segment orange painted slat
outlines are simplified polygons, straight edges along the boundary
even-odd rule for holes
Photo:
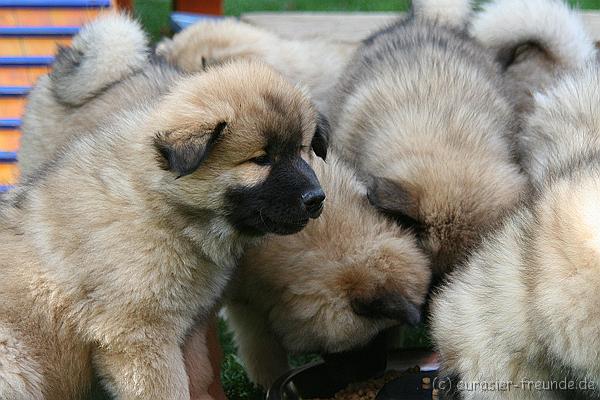
[[[51,55],[55,54],[59,45],[67,46],[71,43],[71,38],[28,38],[26,39],[22,39],[22,46],[24,53],[23,55],[30,56],[44,56]]]
[[[0,97],[0,118],[19,118],[23,113],[26,101],[24,98],[16,97]],[[4,131],[0,130],[0,135],[4,135]]]
[[[0,25],[5,26],[13,26],[17,25],[17,23],[15,15],[14,10],[10,9],[8,9],[1,12],[0,13]]]
[[[100,10],[96,9],[82,9],[72,10],[58,9],[48,10],[51,21],[50,26],[77,26],[82,25],[87,22],[95,18],[99,14]]]
[[[3,9],[0,18],[0,24],[6,26],[79,26],[93,18],[101,11],[98,9]]]
[[[14,56],[23,55],[23,49],[21,45],[22,39],[18,38],[0,38],[0,56]]]
[[[16,152],[18,150],[20,141],[21,133],[16,130],[0,130],[0,151],[12,152]]]
[[[26,26],[40,26],[51,25],[51,21],[50,14],[48,10],[38,9],[14,9],[14,13],[17,25]]]
[[[16,164],[0,164],[0,185],[12,185],[16,184],[19,174],[18,168],[17,168]]]
[[[71,42],[70,38],[0,38],[0,56],[45,56],[55,54],[58,45],[67,45]]]
[[[50,70],[46,67],[16,67],[12,68],[0,68],[0,84],[4,86],[29,86],[34,84],[40,75],[45,74]]]

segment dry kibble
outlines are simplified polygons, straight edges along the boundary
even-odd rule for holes
[[[313,399],[316,400],[374,400],[376,396],[383,386],[389,382],[407,373],[419,372],[419,368],[418,367],[412,368],[404,372],[394,371],[387,371],[382,377],[373,379],[366,381],[349,384],[346,388],[339,391],[332,398],[326,399]]]

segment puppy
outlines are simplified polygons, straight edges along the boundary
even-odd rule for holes
[[[222,21],[200,22],[175,35],[172,39],[164,39],[157,47],[156,53],[186,71],[196,72],[201,71],[208,66],[239,58],[260,60],[271,66],[285,77],[295,84],[301,83],[307,87],[311,97],[319,110],[323,110],[336,81],[356,46],[352,44],[335,43],[324,40],[295,40],[282,38],[273,33],[245,23],[229,19]]]
[[[560,72],[582,66],[596,51],[594,42],[584,27],[580,17],[562,0],[498,0],[484,5],[484,9],[475,16],[470,30],[472,35],[486,47],[494,52],[505,69],[506,81],[510,95],[520,113],[531,113],[533,103],[532,94],[552,85]]]
[[[0,399],[69,399],[86,398],[93,364],[109,391],[119,399],[190,399],[189,387],[180,345],[192,326],[202,327],[214,311],[245,247],[266,233],[293,234],[320,214],[324,195],[309,162],[313,156],[310,147],[316,127],[316,112],[304,95],[265,65],[249,62],[242,62],[208,70],[205,74],[177,76],[167,90],[138,98],[134,108],[105,120],[96,132],[81,131],[40,169],[15,188],[0,207],[0,271]],[[102,80],[105,65],[96,59],[105,43],[124,43],[112,49],[114,59],[130,66],[144,50],[138,26],[124,17],[113,14],[83,30],[73,48],[60,52],[53,77],[39,81],[65,108],[107,95],[125,77],[115,69]],[[151,63],[138,73],[160,82],[162,78],[161,67]],[[32,102],[26,113],[61,119]],[[78,48],[77,43],[87,43],[87,49]]]
[[[432,333],[447,375],[457,378],[462,384],[459,391],[464,399],[588,399],[600,397],[600,362],[598,355],[600,321],[598,317],[600,276],[600,235],[598,198],[600,193],[600,66],[595,62],[581,70],[565,77],[546,94],[537,94],[534,98],[534,112],[526,119],[525,132],[531,139],[529,150],[541,165],[533,174],[536,193],[533,199],[522,207],[495,233],[489,237],[464,267],[454,273],[432,301]],[[485,391],[473,386],[473,382],[488,385]],[[507,384],[508,390],[497,390],[499,384]],[[543,383],[544,390],[535,387],[536,382]]]
[[[268,388],[282,373],[289,369],[287,354],[314,352],[327,353],[344,351],[364,344],[385,328],[400,324],[416,324],[429,287],[430,271],[427,258],[419,248],[413,235],[387,219],[369,205],[364,186],[356,179],[354,172],[333,154],[329,154],[326,163],[316,158],[311,164],[328,196],[327,204],[320,219],[310,222],[304,230],[294,235],[284,237],[269,235],[265,241],[250,247],[242,259],[239,270],[226,297],[226,309],[229,324],[233,329],[241,358],[252,381]]]
[[[413,1],[412,15],[376,33],[364,41],[343,73],[328,111],[332,130],[331,146],[358,168],[362,179],[367,183],[369,199],[375,207],[418,235],[421,243],[431,257],[436,278],[440,276],[462,260],[483,234],[498,222],[502,215],[516,205],[526,182],[515,159],[511,146],[512,137],[515,133],[514,111],[504,93],[501,71],[492,54],[467,37],[463,27],[472,10],[467,0],[430,1]]]

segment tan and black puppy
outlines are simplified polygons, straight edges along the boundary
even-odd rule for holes
[[[310,222],[302,232],[288,236],[269,235],[263,242],[249,247],[241,261],[240,268],[226,297],[227,320],[234,331],[240,357],[251,379],[267,388],[282,374],[289,369],[288,354],[341,352],[363,345],[384,329],[399,324],[418,324],[430,283],[431,273],[427,257],[419,247],[414,234],[398,226],[369,205],[365,186],[359,182],[353,170],[331,152],[326,162],[314,157],[311,164],[327,195],[327,204],[320,218]]]
[[[108,389],[119,399],[189,399],[190,393],[181,346],[192,325],[202,328],[217,305],[245,247],[265,233],[295,234],[320,213],[324,194],[309,162],[314,157],[311,147],[318,117],[310,102],[286,80],[262,64],[243,62],[212,69],[201,75],[177,76],[166,90],[139,97],[128,111],[104,121],[96,131],[81,130],[41,169],[12,191],[0,209],[0,393],[2,399],[84,399],[89,389],[92,363]],[[95,34],[118,35],[117,42],[141,36],[136,25],[122,16],[109,16],[94,23],[75,43],[85,42],[89,47],[62,50],[50,81],[66,83],[74,91],[57,101],[64,105],[67,101],[101,98],[115,88],[124,77],[117,74],[101,82],[105,69],[94,70],[95,56],[108,37],[98,38]],[[151,63],[138,72],[159,81],[164,67]],[[31,115],[61,118],[33,102],[26,111]],[[136,52],[122,52],[114,57],[128,66],[141,49]],[[86,79],[97,79],[92,86]]]
[[[364,41],[343,73],[328,111],[332,128],[331,145],[346,159],[354,163],[368,187],[369,197],[373,205],[405,227],[413,230],[420,238],[421,244],[431,256],[434,271],[439,277],[461,261],[478,242],[481,235],[495,225],[505,213],[516,205],[526,182],[514,155],[511,140],[515,133],[515,116],[511,103],[505,95],[500,66],[494,59],[494,55],[468,37],[464,27],[472,9],[468,0],[414,0],[412,15],[376,33]]]

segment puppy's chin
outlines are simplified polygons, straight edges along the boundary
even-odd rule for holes
[[[289,235],[300,232],[307,224],[309,220],[308,218],[296,221],[277,221],[266,216],[262,216],[261,218],[254,221],[248,221],[236,227],[243,233],[250,236],[261,236],[266,234]]]

